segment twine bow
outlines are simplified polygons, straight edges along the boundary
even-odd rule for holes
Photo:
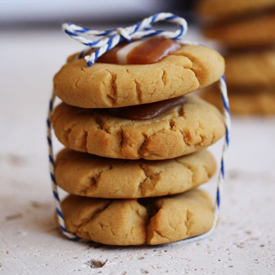
[[[70,37],[83,44],[95,50],[90,55],[84,56],[88,66],[92,66],[96,61],[99,57],[108,51],[113,48],[122,41],[126,41],[129,42],[136,39],[146,38],[155,36],[168,38],[175,40],[180,40],[187,32],[188,27],[185,19],[171,13],[158,13],[143,20],[134,25],[124,28],[119,28],[103,31],[93,30],[72,24],[68,23],[63,24],[62,28]],[[176,24],[180,26],[180,28],[173,32],[171,31],[166,31],[155,29],[152,26],[154,23],[162,21]],[[80,53],[78,58],[82,58],[86,51]]]

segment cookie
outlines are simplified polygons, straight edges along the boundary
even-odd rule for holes
[[[218,80],[224,72],[224,59],[215,51],[202,46],[184,45],[178,50],[164,58],[159,62],[153,64],[143,65],[126,65],[99,63],[94,64],[92,67],[88,67],[84,59],[79,59],[71,61],[64,65],[54,78],[54,92],[60,99],[69,105],[84,108],[107,108],[129,106],[159,101],[183,95],[204,87]]]
[[[58,139],[64,146],[73,150],[90,153],[96,155],[105,157],[127,159],[138,159],[142,158],[152,160],[169,159],[192,153],[207,147],[219,140],[226,133],[222,116],[218,110],[198,97],[194,96],[187,96],[186,102],[181,105],[167,111],[163,114],[155,118],[143,121],[137,120],[129,120],[113,116],[96,109],[84,109],[70,106],[63,103],[56,108],[51,119],[54,131]]]
[[[208,27],[204,30],[204,34],[209,38],[218,40],[219,41],[226,46],[230,48],[260,47],[269,46],[274,45],[275,41],[275,34],[274,30],[275,20],[275,12],[271,12],[271,13],[260,15],[256,17],[240,19],[241,20],[231,21],[227,23],[213,25]]]
[[[232,18],[232,16],[236,16],[253,12],[258,12],[270,8],[275,7],[275,1],[273,0],[230,0],[231,1],[223,0],[201,0],[198,5],[198,14],[208,17],[212,19],[217,19]]]
[[[275,89],[267,89],[263,88],[255,89],[245,89],[229,88],[229,94],[230,110],[232,114],[243,115],[275,115]],[[222,102],[218,90],[213,89],[209,89],[201,96],[206,100],[220,109],[222,109]]]
[[[135,198],[159,196],[181,193],[198,186],[208,181],[212,176],[216,169],[216,164],[214,158],[211,153],[205,150],[186,156],[170,160],[154,161],[148,161],[142,160],[136,161],[118,160],[103,158],[88,154],[81,153],[65,149],[58,154],[55,165],[55,175],[56,181],[60,187],[69,193],[77,195],[98,198],[112,198],[116,199],[123,198]]]
[[[181,240],[202,234],[210,230],[214,221],[214,209],[212,201],[206,193],[196,189],[185,193],[168,197],[134,200],[109,200],[88,198],[71,195],[64,200],[61,205],[67,230],[72,233],[84,239],[109,245],[127,246],[132,245],[141,245],[145,244],[154,245],[169,243]]]
[[[269,50],[252,52],[230,55],[226,58],[226,78],[228,85],[246,88],[253,87],[275,87],[275,49]]]

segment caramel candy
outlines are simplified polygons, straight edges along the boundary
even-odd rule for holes
[[[120,64],[124,65],[129,64],[150,64],[158,62],[168,55],[172,53],[181,47],[179,43],[171,39],[159,38],[149,38],[151,39],[146,39],[134,41],[129,43],[123,42],[118,45],[98,58],[97,63],[103,63]],[[91,54],[91,51],[87,51],[86,55]]]
[[[168,55],[179,49],[181,45],[177,42],[173,40],[169,39],[159,38],[153,38],[140,45],[135,48],[128,54],[127,58],[128,64],[149,64],[158,62]]]
[[[108,114],[115,116],[131,120],[146,120],[154,118],[173,108],[182,104],[186,101],[186,99],[183,95],[182,97],[178,97],[158,102],[152,103],[133,106],[118,108],[114,108],[106,109]]]

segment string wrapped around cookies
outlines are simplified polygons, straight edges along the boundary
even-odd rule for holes
[[[90,47],[72,58],[81,59],[85,58],[88,67],[92,67],[98,59],[121,43],[126,42],[130,45],[145,39],[153,37],[168,39],[175,41],[181,45],[192,44],[197,45],[197,43],[192,43],[184,41],[183,37],[187,32],[187,23],[185,19],[170,13],[158,13],[143,20],[135,25],[124,28],[120,28],[104,31],[92,30],[72,24],[63,24],[61,28],[72,38],[83,44]],[[217,226],[220,214],[221,197],[225,174],[225,155],[228,148],[230,136],[230,114],[226,83],[223,75],[219,80],[219,86],[221,93],[224,110],[224,125],[225,129],[224,142],[221,159],[219,175],[217,185],[215,205],[213,224],[210,229],[206,232],[196,236],[192,236],[184,240],[184,242],[198,240],[209,236]],[[52,124],[51,120],[54,110],[54,106],[56,95],[53,91],[49,106],[47,122],[47,136],[49,151],[50,172],[52,187],[56,210],[56,214],[61,229],[64,235],[68,238],[75,241],[82,241],[82,238],[72,233],[67,229],[62,210],[58,189],[58,184],[55,173],[55,159],[53,150],[52,133]],[[152,25],[157,22],[161,21],[175,24],[180,28],[173,32],[171,31],[155,30]],[[198,151],[192,149],[180,155],[188,154]],[[159,158],[158,159],[165,159],[179,157],[179,156],[172,156]],[[186,102],[185,98],[180,104],[192,104],[188,102]],[[194,104],[204,104],[195,99]],[[116,158],[123,158],[123,155],[116,155]],[[125,106],[131,106],[136,104],[129,104],[125,103]],[[148,161],[157,159],[148,157]],[[132,159],[144,158],[143,157],[132,157]],[[209,143],[203,147],[209,146],[214,143]],[[112,155],[100,155],[103,156],[112,157]],[[68,144],[68,148],[75,150],[76,147],[70,148]],[[117,107],[125,107],[122,104]],[[152,242],[149,244],[159,244]],[[185,93],[193,92],[191,90]],[[149,101],[143,103],[152,103]],[[173,123],[169,126],[173,127]],[[89,153],[95,153],[92,151]],[[169,98],[174,96],[166,97]],[[157,100],[152,101],[156,102]]]

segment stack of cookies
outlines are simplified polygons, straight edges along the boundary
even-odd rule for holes
[[[226,75],[229,92],[230,105],[232,113],[241,114],[275,114],[275,33],[274,29],[275,25],[275,0],[232,0],[228,1],[224,0],[202,0],[199,6],[199,13],[204,16],[209,18],[209,24],[206,24],[204,32],[207,37],[218,40],[223,48],[226,64]],[[217,93],[214,86],[203,97],[215,105],[221,106],[221,102],[216,97]]]
[[[84,58],[76,58],[78,54],[70,56],[67,62],[54,77],[54,92],[63,101],[55,110],[51,119],[56,136],[66,148],[58,154],[55,166],[55,176],[58,185],[70,194],[61,204],[66,227],[68,231],[84,239],[110,245],[138,245],[147,244],[154,245],[174,242],[205,233],[211,229],[214,219],[214,204],[206,193],[195,188],[211,179],[216,169],[216,163],[210,152],[205,149],[223,137],[225,130],[222,114],[213,106],[194,95],[185,95],[214,83],[221,77],[224,71],[224,59],[216,52],[203,46],[182,45],[172,40],[160,38],[151,38],[128,43],[123,43],[101,56],[93,66],[88,67]]]

